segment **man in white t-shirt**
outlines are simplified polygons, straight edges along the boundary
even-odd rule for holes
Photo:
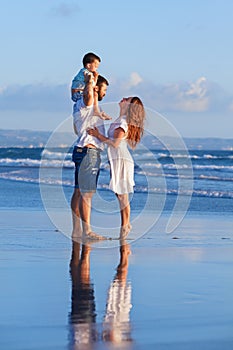
[[[73,150],[73,155],[72,159],[75,164],[75,186],[73,195],[71,201],[71,206],[73,217],[73,226],[72,239],[96,239],[100,240],[105,238],[93,232],[90,223],[92,197],[96,190],[101,159],[100,158],[100,153],[104,148],[103,143],[93,136],[89,135],[86,131],[90,128],[98,127],[101,133],[105,133],[103,120],[94,115],[94,99],[101,101],[106,94],[107,88],[109,84],[105,78],[96,73],[97,76],[86,75],[86,83],[83,95],[74,105],[73,116],[74,127],[75,133],[79,136]],[[93,79],[97,80],[96,84],[93,88]],[[79,223],[81,218],[82,225]]]

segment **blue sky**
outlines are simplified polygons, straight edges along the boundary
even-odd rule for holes
[[[52,130],[71,114],[72,108],[69,91],[72,78],[81,67],[82,57],[88,50],[96,53],[103,59],[98,71],[109,79],[110,85],[104,102],[116,102],[124,96],[136,94],[142,98],[146,107],[157,111],[167,118],[183,136],[202,137],[232,137],[233,123],[233,47],[232,43],[233,27],[232,15],[233,11],[233,2],[229,0],[146,0],[139,2],[129,0],[113,2],[108,1],[44,0],[0,0],[1,8],[0,16],[1,56],[0,97],[0,128],[6,129],[11,128],[43,130]]]

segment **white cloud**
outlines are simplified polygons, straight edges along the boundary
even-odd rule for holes
[[[199,77],[195,82],[191,82],[190,85],[190,89],[185,93],[188,95],[193,96],[197,95],[196,96],[204,97],[206,95],[207,89],[207,79],[204,77]]]
[[[186,135],[200,135],[203,125],[203,137],[207,131],[209,136],[211,131],[216,135],[227,135],[230,131],[230,117],[233,112],[233,97],[217,84],[209,81],[208,79],[199,78],[191,82],[180,82],[172,84],[158,85],[153,82],[142,79],[139,74],[133,73],[128,79],[111,81],[108,91],[103,103],[114,102],[118,102],[123,97],[138,95],[144,103],[145,107],[156,111],[170,117],[176,128],[182,133]],[[61,122],[72,113],[72,102],[70,98],[70,85],[58,85],[32,84],[30,85],[15,85],[0,88],[0,112],[1,128],[17,128],[21,129],[52,130]],[[118,113],[118,108],[116,103],[116,113]],[[216,119],[214,115],[220,116]]]
[[[4,93],[4,92],[7,88],[5,85],[4,87],[0,87],[0,95]]]
[[[72,2],[70,3],[67,2],[63,2],[59,4],[56,7],[52,8],[51,13],[58,16],[63,17],[69,17],[73,16],[76,12],[80,11],[80,8],[77,3]]]
[[[130,76],[129,83],[128,81],[128,86],[129,88],[132,87],[136,86],[142,82],[143,80],[140,75],[136,72],[132,72]]]
[[[160,112],[183,112],[188,113],[192,112],[201,113],[210,112],[225,113],[233,110],[233,97],[217,84],[209,81],[206,77],[201,77],[191,82],[181,82],[163,85],[157,85],[153,82],[144,80],[137,72],[133,72],[128,79],[122,80],[116,80],[111,82],[106,96],[103,102],[113,101],[118,101],[123,97],[138,95],[143,101],[146,107],[154,109]],[[56,86],[41,84],[34,84],[21,86],[11,86],[0,88],[0,110],[5,111],[28,111],[63,112],[70,113],[72,110],[72,102],[70,98],[70,89],[68,85],[60,85]]]
[[[209,112],[207,111],[223,112],[229,110],[230,103],[233,103],[233,97],[217,84],[208,80],[206,77],[200,77],[194,81],[188,82],[183,81],[164,85],[157,85],[150,81],[143,80],[138,73],[135,72],[131,74],[129,78],[124,81],[115,81],[109,88],[112,100],[114,96],[119,96],[119,98],[125,95],[139,95],[143,100],[146,106],[162,112],[166,111],[183,112]]]
[[[232,112],[233,112],[233,100],[229,105],[229,111]]]
[[[176,84],[176,94],[174,94],[175,99],[174,103],[173,108],[174,109],[187,112],[202,112],[208,110],[209,104],[208,87],[208,83],[206,77],[202,77],[193,82],[188,83],[184,84]]]

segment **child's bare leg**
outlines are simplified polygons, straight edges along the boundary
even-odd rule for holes
[[[98,103],[98,95],[99,94],[95,93],[94,94],[93,109],[94,115],[99,117],[100,118],[104,120],[111,120],[112,118],[103,111],[100,111]]]
[[[101,114],[99,117],[104,120],[110,120],[113,118],[107,114],[103,111],[99,113]]]

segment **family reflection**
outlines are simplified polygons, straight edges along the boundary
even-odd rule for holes
[[[71,310],[70,321],[72,328],[72,337],[71,341],[73,344],[73,349],[78,349],[80,344],[90,344],[96,342],[97,338],[97,331],[95,326],[96,320],[95,303],[94,290],[93,285],[90,280],[90,254],[91,248],[87,245],[82,245],[82,250],[80,253],[80,243],[74,242],[73,243],[72,255],[70,263],[70,270],[72,282]]]
[[[130,254],[130,247],[125,241],[121,241],[120,250],[120,259],[115,276],[109,288],[107,297],[105,314],[101,325],[97,326],[96,319],[96,312],[94,290],[94,286],[90,278],[90,260],[91,246],[87,244],[83,245],[73,241],[71,261],[70,262],[70,270],[72,282],[71,311],[70,315],[71,343],[71,349],[93,349],[95,342],[102,342],[120,345],[122,349],[128,347],[132,341],[131,334],[130,320],[131,300],[131,284],[127,281],[128,265],[128,258]]]
[[[106,311],[103,324],[103,341],[110,341],[114,343],[121,343],[127,341],[131,341],[130,322],[131,297],[131,284],[127,282],[128,264],[128,257],[130,253],[130,249],[129,245],[124,242],[121,242],[120,251],[120,262],[117,268],[117,272],[113,281],[110,286],[108,293],[108,297],[106,307]]]

